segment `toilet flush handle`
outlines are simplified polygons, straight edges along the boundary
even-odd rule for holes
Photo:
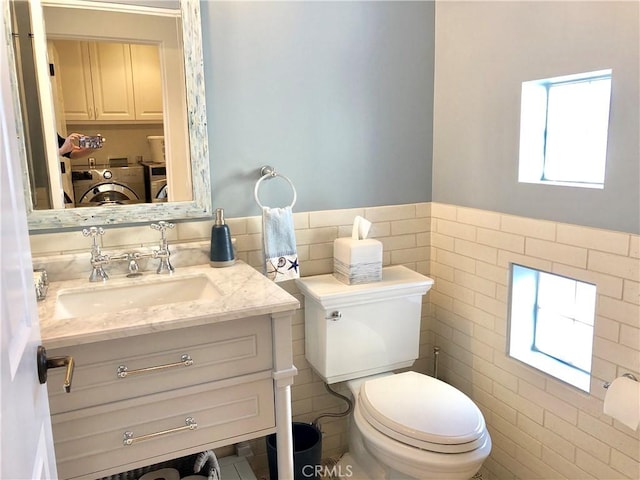
[[[341,319],[342,317],[342,313],[339,311],[333,311],[329,316],[325,317],[325,319],[333,321],[337,321]]]

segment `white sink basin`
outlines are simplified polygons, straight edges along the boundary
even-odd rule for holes
[[[163,277],[150,281],[136,282],[135,278],[128,282],[120,282],[114,285],[107,283],[86,288],[63,289],[58,292],[54,317],[60,319],[88,316],[94,314],[118,312],[124,310],[183,302],[203,300],[211,300],[221,296],[220,290],[204,275],[178,277]]]

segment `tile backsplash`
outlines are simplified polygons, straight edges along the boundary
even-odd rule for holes
[[[604,395],[603,383],[627,371],[640,376],[640,236],[436,203],[419,204],[294,213],[294,221],[302,277],[332,272],[334,238],[350,235],[353,218],[359,214],[374,223],[370,235],[384,243],[383,265],[402,264],[435,279],[435,285],[424,299],[419,358],[412,369],[429,374],[433,372],[433,346],[440,346],[439,377],[467,393],[483,410],[495,447],[482,470],[485,479],[522,478],[640,478],[640,435],[601,413]],[[598,292],[591,394],[586,394],[506,356],[506,320],[510,261],[596,283]],[[325,411],[344,411],[344,406],[327,392],[304,358],[304,300],[293,281],[279,284],[301,301],[302,309],[295,314],[293,328],[294,362],[299,370],[292,391],[294,420],[310,422]],[[81,266],[57,269],[61,274],[88,275],[90,241],[79,232],[30,236],[35,266],[64,257]],[[206,263],[212,221],[178,223],[169,236],[174,264],[178,269],[182,262]],[[261,271],[261,217],[227,218],[236,245],[237,257]],[[122,228],[106,228],[101,242],[106,252],[157,246],[158,234],[147,226]],[[323,420],[323,457],[336,457],[346,450],[348,439],[346,419]],[[251,461],[256,472],[266,471],[266,448],[263,438],[251,442],[255,456]]]

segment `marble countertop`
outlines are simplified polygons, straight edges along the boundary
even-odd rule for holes
[[[234,266],[222,268],[212,268],[208,265],[177,268],[172,276],[157,275],[153,271],[136,278],[128,278],[124,275],[113,276],[106,282],[90,283],[86,278],[53,282],[49,286],[46,299],[38,303],[38,309],[42,341],[46,348],[51,349],[156,332],[196,326],[214,322],[228,321],[253,316],[291,311],[299,308],[299,301],[276,284],[245,263],[238,261]],[[131,308],[110,313],[94,311],[89,303],[82,316],[71,318],[61,318],[55,309],[59,294],[80,289],[100,296],[103,289],[162,281],[164,279],[178,279],[182,276],[207,276],[217,291],[214,299],[168,303],[147,307]]]

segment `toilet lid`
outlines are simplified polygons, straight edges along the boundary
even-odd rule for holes
[[[358,402],[362,416],[375,428],[386,435],[401,442],[430,451],[449,453],[460,453],[474,450],[483,444],[487,433],[483,415],[473,401],[462,392],[447,384],[434,378],[414,372],[406,372],[399,374],[373,379],[366,382],[361,386]]]

